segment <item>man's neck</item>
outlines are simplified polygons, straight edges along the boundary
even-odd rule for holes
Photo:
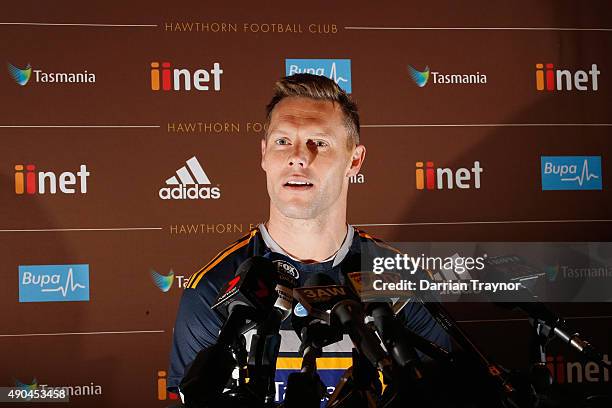
[[[314,220],[293,219],[277,215],[272,209],[269,221],[265,224],[269,234],[276,243],[289,255],[294,258],[304,262],[319,262],[327,259],[334,255],[340,248],[347,234],[347,230],[346,217],[334,217],[334,220],[312,219]]]

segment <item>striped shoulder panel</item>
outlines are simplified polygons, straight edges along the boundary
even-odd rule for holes
[[[229,255],[241,248],[249,244],[250,240],[258,233],[258,228],[255,228],[220,252],[209,262],[202,268],[197,272],[192,275],[189,279],[186,286],[188,288],[195,288],[198,284],[202,277],[210,270],[218,264]]]
[[[374,237],[367,233],[363,231],[356,228],[355,229],[360,237],[370,240],[380,247],[397,253],[401,253],[399,250],[389,245],[384,241],[378,238]]]

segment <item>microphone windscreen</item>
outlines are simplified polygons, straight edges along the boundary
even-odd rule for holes
[[[337,284],[333,278],[326,274],[322,273],[315,273],[308,277],[303,286],[305,287],[314,286],[324,286],[335,285]]]

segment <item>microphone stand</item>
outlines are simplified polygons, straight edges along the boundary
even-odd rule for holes
[[[353,365],[347,369],[341,378],[336,387],[326,406],[328,408],[377,408],[377,402],[381,395],[382,387],[378,376],[378,372],[367,359],[353,347],[352,356]]]
[[[581,338],[578,333],[573,333],[567,329],[564,319],[557,318],[549,323],[543,319],[533,317],[529,317],[529,321],[532,327],[531,335],[530,354],[531,365],[530,380],[536,393],[537,401],[536,406],[541,407],[562,406],[561,402],[555,399],[550,396],[551,387],[554,382],[553,375],[547,367],[546,352],[546,347],[554,337],[558,337],[565,343],[579,352],[584,359],[591,361],[599,365],[603,370],[612,368],[611,363],[603,359],[603,355],[599,352],[587,341]],[[609,397],[597,395],[591,395],[585,398],[585,403],[589,406],[588,401],[605,400],[607,404],[612,403]]]
[[[241,334],[234,338],[229,346],[234,356],[238,369],[238,378],[233,381],[231,387],[209,403],[201,407],[206,408],[267,408],[276,406],[274,402],[275,395],[274,378],[276,364],[281,338],[279,331],[281,315],[273,309],[267,319],[257,324],[257,332],[252,336],[250,348],[247,352],[245,336]],[[250,382],[245,382],[248,376]],[[211,371],[217,367],[211,367]]]
[[[252,336],[250,349],[248,359],[249,386],[258,397],[264,407],[274,406],[275,394],[275,386],[274,381],[277,359],[280,347],[281,337],[279,331],[282,318],[282,314],[279,310],[273,309],[267,319],[257,326],[257,332]]]
[[[342,340],[342,334],[338,331],[330,326],[321,322],[312,321],[299,328],[304,322],[299,319],[295,322],[291,321],[298,336],[302,340],[299,351],[302,356],[302,360],[301,371],[289,375],[283,407],[288,408],[319,408],[323,398],[327,396],[327,391],[325,386],[317,373],[317,363],[316,359],[321,356],[322,350],[326,345],[332,344]]]
[[[306,345],[303,349],[301,371],[290,374],[287,384],[284,403],[282,405],[283,408],[319,408],[322,398],[327,395],[325,386],[321,381],[317,373],[316,358],[321,356],[321,348],[311,345]],[[308,329],[304,327],[303,332]]]
[[[434,318],[471,358],[483,376],[493,382],[496,386],[499,406],[505,408],[520,408],[516,401],[518,398],[516,389],[506,376],[505,370],[492,362],[483,354],[463,331],[455,321],[435,298],[427,295],[422,295],[416,298],[431,314]],[[494,401],[489,402],[494,404]]]
[[[602,368],[612,368],[612,364],[608,361],[604,360],[603,355],[598,351],[587,341],[580,337],[579,333],[569,331],[564,320],[560,317],[550,324],[542,319],[530,317],[529,320],[534,328],[537,335],[547,340],[554,337],[557,337],[580,353],[585,358],[596,363]]]
[[[530,347],[530,359],[531,363],[530,372],[530,379],[539,398],[543,397],[553,382],[552,374],[547,367],[546,354],[546,347],[550,339],[549,332],[541,320],[529,318],[530,325],[532,325]]]

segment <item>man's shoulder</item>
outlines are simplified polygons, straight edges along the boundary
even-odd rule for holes
[[[258,254],[256,248],[261,240],[260,229],[256,227],[223,249],[206,264],[191,276],[187,283],[186,288],[196,289],[206,275],[206,280],[213,279],[219,279],[225,283],[227,276],[233,276],[237,267],[245,260],[250,257]]]
[[[398,253],[400,253],[400,251],[392,246],[384,240],[372,235],[365,231],[354,227],[355,230],[354,245],[357,244],[361,253],[364,254],[366,253],[373,256],[393,256]]]

